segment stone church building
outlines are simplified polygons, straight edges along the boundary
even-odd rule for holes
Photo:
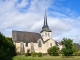
[[[47,16],[45,12],[44,19],[44,23],[41,31],[40,32],[40,33],[33,32],[19,31],[12,30],[12,39],[16,47],[16,51],[19,52],[27,53],[27,50],[30,49],[30,51],[34,51],[38,53],[38,52],[47,53],[47,50],[49,47],[56,46],[56,41],[52,39],[51,34],[52,31],[50,30],[47,22]]]

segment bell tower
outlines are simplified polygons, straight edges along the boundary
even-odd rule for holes
[[[42,37],[45,42],[46,40],[51,38],[51,32],[52,32],[49,28],[47,21],[47,17],[46,12],[45,10],[44,18],[44,22],[41,32],[40,32]]]

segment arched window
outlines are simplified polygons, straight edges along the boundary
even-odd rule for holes
[[[42,44],[40,40],[38,43],[38,47],[42,47]]]
[[[45,32],[45,37],[47,37],[47,32]]]
[[[51,48],[52,47],[52,43],[50,43]]]
[[[26,41],[26,47],[28,47],[28,43]]]
[[[47,32],[45,32],[45,35],[47,35]]]

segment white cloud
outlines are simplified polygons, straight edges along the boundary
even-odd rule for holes
[[[16,7],[19,8],[24,8],[29,4],[27,0],[21,0],[21,2],[19,3],[17,3]]]
[[[6,0],[5,2],[1,1],[0,2],[0,31],[7,36],[11,36],[12,29],[13,30],[18,30],[29,31],[36,32],[40,32],[41,29],[43,25],[44,15],[44,11],[46,6],[46,10],[53,5],[50,4],[54,3],[55,0],[54,1],[50,0],[32,0],[29,4],[28,0],[22,0],[22,1],[21,3],[17,3],[16,7],[15,5],[18,0]],[[76,40],[76,38],[79,42],[80,38],[79,40],[80,35],[79,32],[80,28],[78,27],[80,24],[79,22],[80,18],[80,17],[78,17],[74,19],[71,17],[69,17],[65,14],[63,14],[59,12],[55,12],[55,11],[53,12],[47,11],[48,17],[48,24],[53,33],[52,34],[53,39],[58,40],[60,40],[64,37],[68,37],[74,39],[74,41],[78,42]],[[20,10],[28,5],[29,7],[24,9],[27,11],[21,12],[20,11]],[[78,36],[78,38],[75,37]],[[20,8],[20,9],[16,9],[19,8]],[[67,10],[66,11],[67,13]]]

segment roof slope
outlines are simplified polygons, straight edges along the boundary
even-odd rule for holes
[[[52,31],[48,28],[50,27],[43,26],[41,32],[45,31],[50,32]]]
[[[41,38],[42,39],[40,34],[38,33],[31,32],[19,31],[14,31],[13,29],[12,34],[12,38],[14,42],[29,42],[27,43],[32,42],[37,43],[37,40]]]

